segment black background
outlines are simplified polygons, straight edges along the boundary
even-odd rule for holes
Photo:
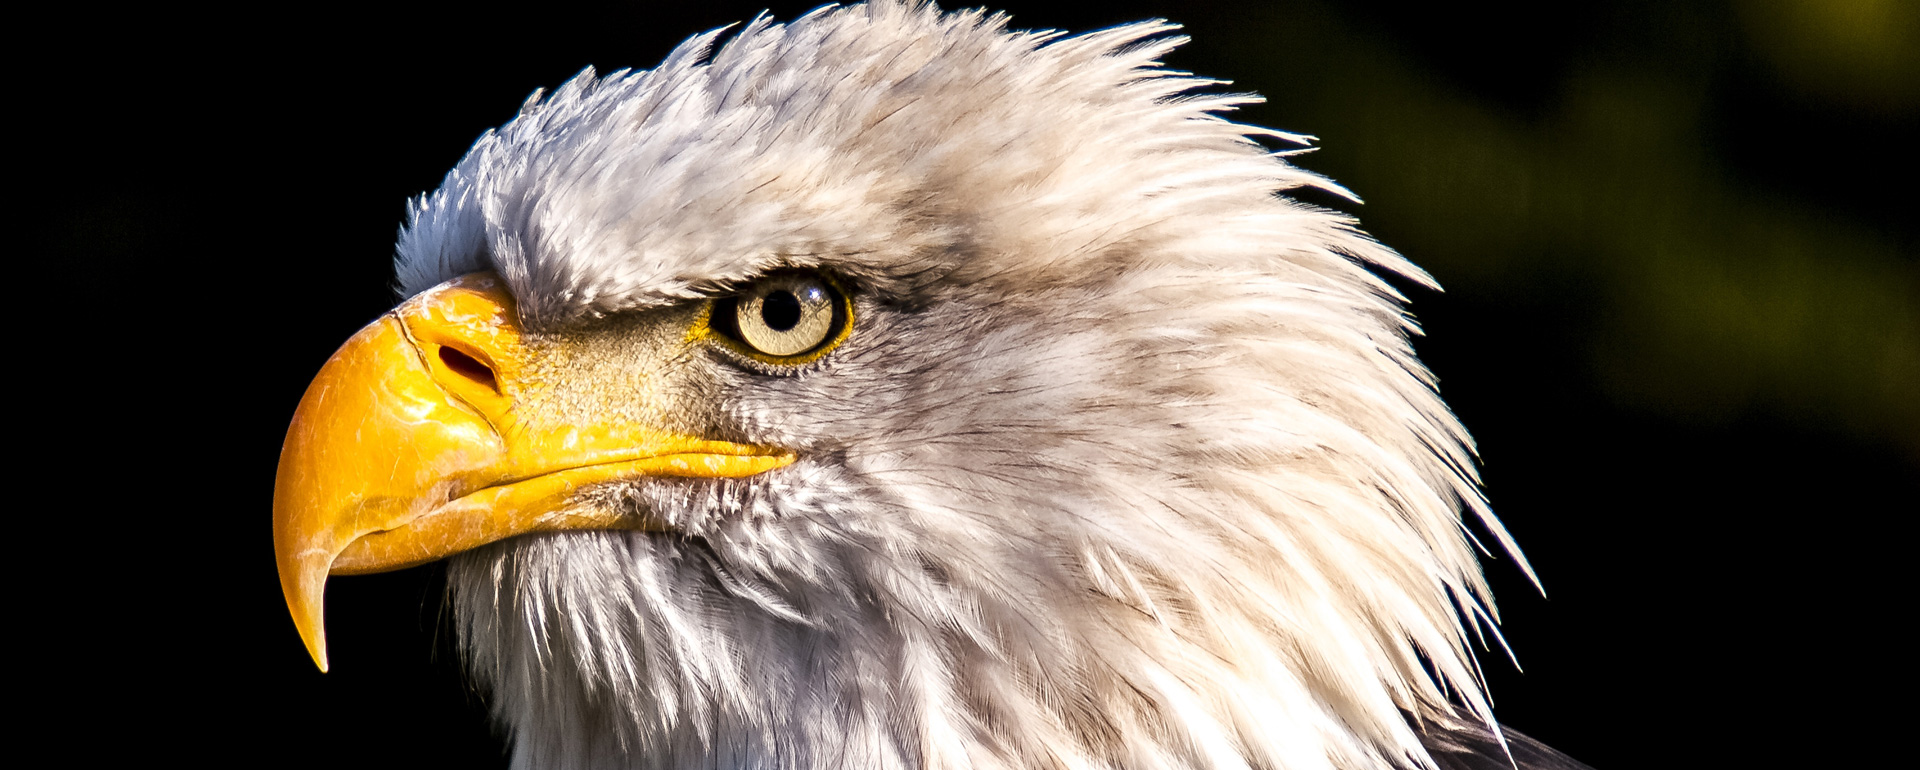
[[[530,91],[560,83],[583,68],[649,67],[686,35],[752,17],[765,3],[704,2],[688,7],[619,2],[529,6],[307,4],[243,11],[74,6],[20,27],[13,116],[26,241],[15,246],[13,385],[25,406],[15,432],[38,459],[17,483],[30,489],[15,550],[16,656],[40,706],[29,723],[78,752],[267,766],[439,767],[504,765],[478,697],[466,691],[441,632],[435,568],[333,581],[327,603],[333,674],[315,671],[284,612],[270,551],[268,509],[280,437],[307,380],[337,344],[392,304],[390,248],[407,197],[432,189],[482,130],[508,120]],[[1547,119],[1591,61],[1636,60],[1700,83],[1693,137],[1719,185],[1801,208],[1889,249],[1907,313],[1887,322],[1914,324],[1915,201],[1887,163],[1916,133],[1911,104],[1825,98],[1777,74],[1746,46],[1732,5],[1611,3],[1523,13],[1458,5],[1008,2],[1015,27],[1084,30],[1160,15],[1186,24],[1194,39],[1170,63],[1274,97],[1242,120],[1321,136],[1325,149],[1299,162],[1350,185],[1371,202],[1354,210],[1373,233],[1434,271],[1449,293],[1409,290],[1428,335],[1418,346],[1482,448],[1489,496],[1543,577],[1545,599],[1504,559],[1487,565],[1523,675],[1494,651],[1484,656],[1502,720],[1599,767],[1850,764],[1900,724],[1910,645],[1894,628],[1910,611],[1901,525],[1914,514],[1920,433],[1896,389],[1892,407],[1840,390],[1744,398],[1663,396],[1659,387],[1620,387],[1612,364],[1648,343],[1612,332],[1639,307],[1582,269],[1476,271],[1475,222],[1396,202],[1384,135],[1343,116],[1380,114],[1368,66],[1415,72],[1445,99],[1526,127]],[[1580,234],[1505,245],[1541,265],[1577,261],[1588,243]],[[775,16],[791,19],[810,4],[774,3]],[[1432,135],[1433,153],[1472,135]]]

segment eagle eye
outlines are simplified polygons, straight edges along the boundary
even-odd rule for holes
[[[792,365],[807,363],[823,355],[845,337],[850,313],[847,299],[831,280],[816,272],[793,271],[777,273],[760,278],[735,295],[715,301],[709,319],[710,326],[744,352],[765,363]]]

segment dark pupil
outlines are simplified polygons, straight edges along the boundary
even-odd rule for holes
[[[776,331],[787,331],[796,326],[801,317],[801,303],[790,291],[781,290],[769,293],[762,301],[761,311],[762,319],[767,327]]]

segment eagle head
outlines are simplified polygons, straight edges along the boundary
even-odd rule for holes
[[[1157,64],[1181,40],[1156,21],[1080,35],[1008,31],[1002,16],[876,1],[690,38],[653,71],[584,72],[481,138],[436,191],[413,202],[396,251],[401,305],[360,332],[326,364],[295,414],[276,481],[275,536],[283,587],[301,634],[324,669],[321,599],[326,577],[448,560],[449,601],[468,664],[526,767],[1374,768],[1426,766],[1431,726],[1491,722],[1465,635],[1485,617],[1486,589],[1462,517],[1471,516],[1513,550],[1479,494],[1469,442],[1411,349],[1403,299],[1380,275],[1430,280],[1343,215],[1286,197],[1300,187],[1346,193],[1256,140],[1301,146],[1307,138],[1230,122],[1221,115],[1254,100]]]

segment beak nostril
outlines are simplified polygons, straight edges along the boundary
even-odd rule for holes
[[[497,379],[492,368],[485,363],[466,353],[455,348],[442,345],[439,349],[439,357],[450,371],[482,385],[495,392],[499,391]]]

